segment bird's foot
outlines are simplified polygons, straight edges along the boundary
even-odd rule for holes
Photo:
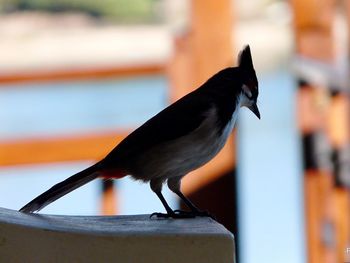
[[[151,218],[155,216],[158,218],[172,218],[174,219],[193,218],[196,216],[190,212],[188,212],[180,210],[176,210],[169,213],[160,213],[156,212],[151,214],[150,217]]]
[[[209,217],[216,221],[216,217],[211,214],[207,211],[195,210],[197,211],[188,211],[178,210],[174,210],[175,213],[178,213],[179,212],[184,214],[191,215],[191,217]]]
[[[186,218],[205,217],[209,217],[216,221],[216,217],[212,215],[207,211],[199,211],[201,210],[195,211],[189,211],[179,210],[175,210],[169,213],[162,213],[156,212],[151,214],[150,217],[151,218],[155,216],[158,218],[172,218],[177,219]]]

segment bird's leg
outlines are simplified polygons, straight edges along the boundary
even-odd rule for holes
[[[189,212],[184,211],[180,210],[176,210],[174,211],[175,213],[192,215],[195,216],[205,216],[210,217],[215,220],[217,219],[207,211],[203,211],[197,208],[189,199],[184,196],[180,189],[181,183],[181,176],[180,178],[176,177],[177,178],[172,178],[168,179],[167,183],[170,190],[174,192],[176,194],[183,200],[187,207],[189,207],[191,211]]]
[[[192,215],[180,213],[177,213],[171,209],[161,192],[161,190],[162,182],[159,183],[158,180],[151,180],[151,188],[156,194],[162,203],[167,213],[161,213],[155,212],[150,215],[151,219],[154,215],[155,216],[159,218],[188,218],[195,217]]]
[[[176,212],[170,208],[161,192],[156,192],[156,193],[158,197],[161,201],[167,213],[162,213],[156,212],[151,214],[150,217],[157,216],[155,217],[162,218],[191,218],[195,216],[187,213],[180,213]]]
[[[181,191],[176,191],[178,192],[175,192],[184,202],[191,210],[190,214],[191,213],[195,216],[205,216],[210,217],[215,220],[217,219],[207,211],[204,211],[197,208],[189,199],[185,197]],[[176,212],[177,212],[177,210],[173,211]]]

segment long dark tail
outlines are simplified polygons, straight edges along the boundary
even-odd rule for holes
[[[85,184],[98,177],[98,169],[99,163],[98,163],[82,171],[55,185],[48,190],[37,197],[20,209],[19,211],[29,213],[41,210],[43,208],[49,204],[79,187]]]

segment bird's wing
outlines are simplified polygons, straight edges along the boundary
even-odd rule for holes
[[[210,109],[212,102],[208,96],[202,96],[200,90],[196,90],[182,98],[160,112],[130,134],[106,156],[105,161],[110,161],[131,156],[136,153],[141,154],[152,147],[164,142],[173,140],[189,133],[199,127],[202,122],[205,118],[205,113]]]

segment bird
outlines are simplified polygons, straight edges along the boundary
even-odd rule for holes
[[[73,175],[67,179],[55,185],[22,207],[19,211],[26,213],[36,212],[63,196],[83,185],[97,178],[118,179],[128,176],[149,184],[152,191],[157,195],[165,209],[166,213],[152,213],[151,217],[155,216],[159,218],[184,218],[200,216],[211,216],[209,212],[201,210],[186,197],[181,191],[181,179],[190,172],[202,166],[216,156],[223,147],[234,127],[240,107],[248,107],[260,120],[260,114],[257,104],[257,100],[259,92],[258,81],[253,64],[250,46],[246,45],[239,53],[237,66],[223,69],[211,77],[198,88],[178,100],[158,113],[132,132],[101,160],[89,167]],[[162,193],[162,188],[164,184],[181,199],[190,211],[174,210],[169,206]]]

